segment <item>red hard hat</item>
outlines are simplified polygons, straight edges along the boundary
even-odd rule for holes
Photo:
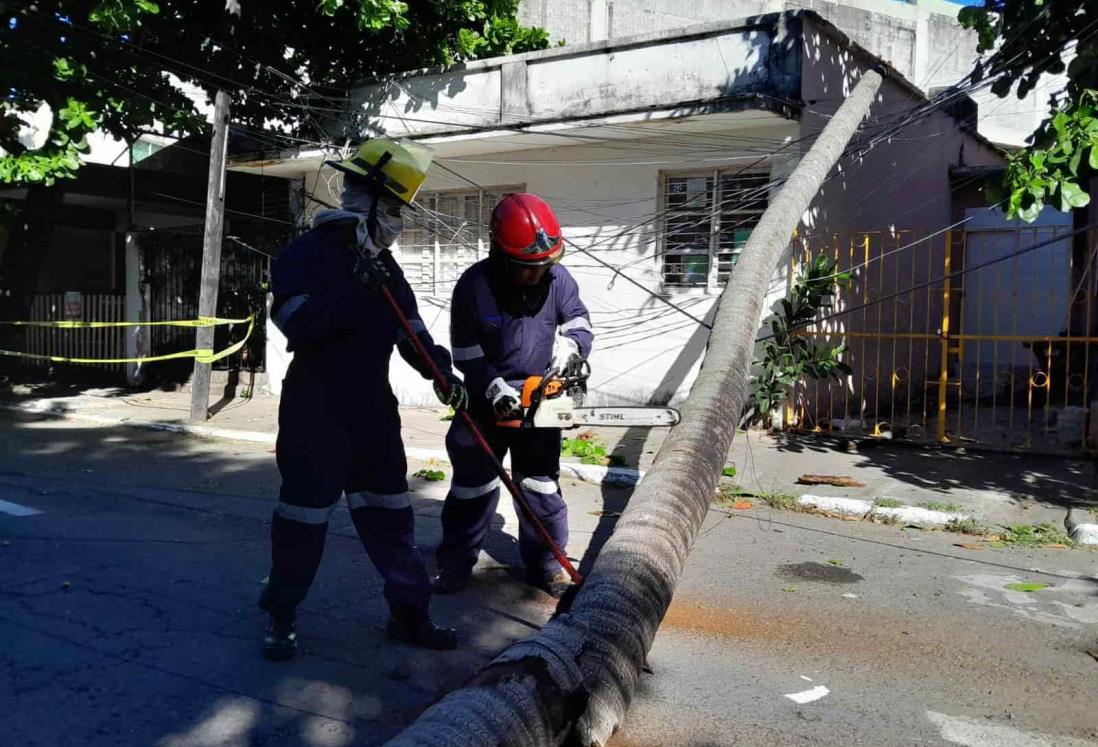
[[[536,195],[529,193],[511,193],[505,195],[495,207],[492,213],[490,224],[491,247],[516,264],[528,266],[540,266],[558,263],[565,252],[559,222],[548,204]]]

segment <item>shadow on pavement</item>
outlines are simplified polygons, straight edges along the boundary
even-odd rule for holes
[[[386,613],[379,577],[364,553],[344,508],[334,511],[322,570],[300,614],[301,655],[290,663],[270,664],[257,655],[264,619],[255,604],[268,568],[269,519],[279,478],[268,446],[207,441],[117,427],[81,426],[40,416],[0,415],[0,499],[40,510],[35,516],[0,515],[0,556],[5,572],[0,584],[0,726],[23,745],[110,744],[172,747],[235,744],[322,745],[379,744],[392,737],[437,698],[457,686],[509,644],[541,626],[553,611],[552,600],[494,570],[484,571],[466,593],[434,600],[433,615],[459,629],[463,644],[457,652],[433,653],[389,643],[382,632]],[[440,537],[437,520],[420,515],[416,536],[426,556]],[[494,530],[492,553],[515,558],[514,540]]]
[[[877,468],[889,478],[922,489],[946,494],[954,490],[983,490],[1006,494],[1016,504],[1031,502],[1060,507],[1098,505],[1098,496],[1094,491],[1096,463],[1091,459],[972,450],[933,446],[908,446],[864,439],[855,443],[831,438],[779,433],[772,436],[778,449],[788,454],[821,453],[852,453],[857,467]]]

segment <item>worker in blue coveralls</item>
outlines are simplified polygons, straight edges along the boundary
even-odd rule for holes
[[[414,143],[375,138],[364,143],[351,158],[329,164],[345,173],[340,208],[317,212],[312,229],[281,250],[272,270],[272,320],[285,335],[294,356],[283,385],[276,452],[282,483],[271,527],[272,568],[259,605],[271,616],[262,647],[265,658],[283,660],[297,652],[296,613],[316,574],[323,551],[329,516],[340,497],[345,494],[353,523],[366,552],[384,580],[384,593],[390,608],[388,637],[439,651],[456,647],[456,631],[435,626],[428,613],[431,582],[414,542],[414,518],[409,497],[398,405],[389,385],[389,361],[395,344],[404,359],[426,379],[431,373],[401,329],[381,290],[387,286],[451,387],[449,397],[435,390],[442,402],[460,410],[468,400],[463,385],[453,373],[449,352],[434,343],[418,313],[415,297],[389,249],[403,229],[402,211],[409,208],[432,161],[431,151]]]
[[[469,410],[500,460],[509,449],[514,478],[533,512],[563,551],[568,540],[567,511],[558,483],[561,430],[555,429],[501,427],[496,423],[522,417],[520,391],[526,377],[545,374],[549,368],[561,370],[590,354],[593,337],[588,311],[580,299],[575,279],[559,263],[564,250],[559,222],[548,204],[531,193],[507,194],[494,209],[490,222],[490,256],[467,269],[454,288],[451,313],[451,343],[456,367],[462,372],[471,395]],[[453,593],[467,586],[500,497],[500,479],[461,418],[453,420],[445,442],[454,471],[453,480],[442,511],[443,539],[437,550],[439,574],[432,583],[435,593]],[[520,511],[519,549],[526,571],[527,582],[558,598],[566,591],[570,579]]]

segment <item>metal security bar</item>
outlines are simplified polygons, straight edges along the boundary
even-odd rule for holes
[[[257,320],[256,328],[243,350],[214,364],[215,369],[263,370],[265,359],[265,301],[269,280],[271,259],[289,238],[283,234],[261,235],[245,234],[249,238],[245,247],[240,241],[228,240],[223,245],[219,286],[218,315],[229,318],[242,318],[255,313]],[[198,316],[198,296],[202,251],[202,236],[199,230],[168,229],[137,233],[141,254],[142,282],[148,287],[149,321],[192,319]],[[161,355],[188,349],[194,346],[194,330],[181,327],[151,327],[150,332],[150,355]],[[214,349],[221,349],[231,344],[235,333],[226,326],[215,329]],[[191,362],[183,361],[173,364],[161,364],[161,370],[177,368],[185,373],[190,370]]]
[[[97,359],[121,358],[126,356],[125,328],[65,329],[45,327],[26,327],[26,350],[28,354],[74,358]],[[125,320],[125,297],[121,294],[52,293],[32,296],[29,320],[38,322],[47,321],[118,322]],[[124,377],[124,364],[86,364],[87,366],[103,372],[111,378]],[[28,365],[45,368],[61,365],[42,359],[27,359]]]
[[[461,273],[489,253],[488,227],[492,210],[505,193],[526,191],[523,185],[493,187],[489,190],[457,190],[423,193],[416,199],[421,208],[406,213],[406,225],[395,250],[408,282],[417,293],[433,297],[448,297]]]
[[[743,171],[742,167],[737,169],[661,174],[662,248],[662,270],[664,286],[670,288],[698,288],[716,293],[725,284],[742,248],[768,205],[769,171]]]
[[[803,333],[814,342],[847,347],[844,359],[854,372],[842,382],[805,379],[797,383],[785,417],[792,429],[1052,453],[1076,453],[1089,444],[1090,402],[1096,398],[1095,379],[1098,347],[1096,246],[1083,250],[1069,239],[1054,240],[1069,230],[1063,224],[954,231],[916,243],[910,231],[799,238],[790,277],[802,263],[823,253],[854,274],[852,282],[837,293],[833,313],[851,310],[808,328]],[[1020,249],[1044,242],[1052,242],[1036,251],[1009,257]],[[947,276],[969,267],[974,269],[950,280]]]

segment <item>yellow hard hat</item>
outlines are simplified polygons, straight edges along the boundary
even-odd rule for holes
[[[363,142],[352,156],[338,161],[327,161],[326,164],[346,173],[370,180],[377,179],[392,194],[406,204],[411,204],[423,183],[433,159],[433,151],[424,145],[404,140],[398,141],[383,137],[376,137]]]

